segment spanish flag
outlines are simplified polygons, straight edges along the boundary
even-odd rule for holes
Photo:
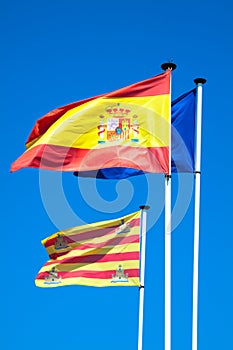
[[[151,78],[103,95],[76,102],[56,109],[50,112],[37,121],[26,143],[27,150],[13,163],[11,168],[12,172],[26,167],[62,171],[71,171],[75,172],[96,171],[100,169],[119,168],[128,168],[155,173],[168,173],[169,165],[170,119],[170,71]]]
[[[50,259],[40,270],[35,280],[36,287],[49,288],[71,285],[82,285],[99,287],[114,286],[139,286],[140,265],[140,211],[139,211],[118,219],[99,222],[72,228],[57,233],[43,240],[42,243],[48,252]]]

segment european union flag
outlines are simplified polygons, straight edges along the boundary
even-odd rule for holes
[[[194,89],[184,94],[172,102],[171,113],[171,118],[172,126],[171,131],[172,157],[171,168],[172,172],[194,172],[194,150],[195,128],[195,109],[196,89]]]

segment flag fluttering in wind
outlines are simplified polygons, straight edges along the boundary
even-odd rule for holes
[[[194,170],[194,149],[195,127],[195,115],[196,93],[196,88],[179,97],[171,103],[171,157],[172,155],[171,164],[171,168],[172,172],[192,173]],[[114,167],[112,168],[103,168],[98,171],[86,171],[75,172],[75,175],[82,177],[94,177],[102,179],[122,179],[143,174],[144,171],[132,168]]]
[[[71,285],[81,285],[101,287],[110,286],[139,286],[140,266],[140,218],[141,212],[139,211],[118,219],[111,220],[75,227],[56,233],[42,241],[42,243],[48,252],[50,259],[40,270],[35,280],[36,286],[46,288]]]
[[[37,121],[26,143],[27,150],[12,164],[11,171],[15,171],[26,167],[47,169],[52,170],[82,172],[114,168],[125,168],[155,173],[168,173],[169,164],[170,116],[170,70],[152,78],[103,95],[77,102],[54,110]]]

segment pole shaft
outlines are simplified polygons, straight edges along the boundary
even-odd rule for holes
[[[194,245],[193,278],[193,301],[192,324],[192,350],[197,350],[197,346],[198,340],[197,342],[198,334],[198,291],[199,269],[199,226],[200,204],[200,174],[196,172],[195,177],[195,196],[194,219]]]
[[[196,119],[195,152],[195,195],[194,202],[195,200],[194,209],[194,245],[193,278],[193,300],[192,323],[192,350],[197,350],[198,346],[198,291],[199,269],[199,245],[200,223],[200,177],[201,155],[201,141],[202,119],[202,83],[198,83],[197,86]]]
[[[167,177],[165,180],[165,331],[164,335],[165,337],[164,342],[165,346],[165,350],[171,350],[171,178]]]
[[[140,284],[141,286],[139,292],[140,293],[139,298],[139,317],[138,336],[138,350],[142,350],[143,329],[143,321],[144,301],[144,288],[145,270],[145,266],[146,246],[146,226],[147,212],[144,210],[142,210],[141,217],[142,224],[141,225],[141,256],[140,277]]]
[[[170,108],[169,129],[169,172],[165,178],[165,287],[165,311],[164,309],[165,315],[165,325],[164,338],[165,336],[164,342],[165,350],[171,350],[171,110]],[[171,90],[170,92],[170,107],[171,105]],[[170,78],[170,90],[171,88],[171,82],[172,78]]]

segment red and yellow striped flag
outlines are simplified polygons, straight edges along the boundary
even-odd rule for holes
[[[27,150],[13,163],[11,168],[12,172],[26,167],[65,171],[94,171],[100,169],[117,167],[138,169],[146,172],[159,173],[167,173],[169,160],[170,124],[170,72],[166,72],[152,78],[103,95],[76,102],[53,110],[37,121],[26,143]]]
[[[35,280],[36,286],[44,288],[72,285],[81,285],[101,287],[110,286],[139,286],[140,260],[140,211],[139,211],[118,219],[105,221],[72,228],[57,233],[43,240],[42,243],[48,252],[50,259],[40,270]]]

